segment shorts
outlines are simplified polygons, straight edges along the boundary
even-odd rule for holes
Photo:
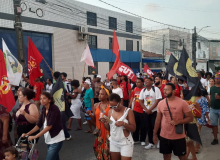
[[[133,153],[133,151],[134,145],[132,144],[121,145],[114,143],[113,144],[110,140],[110,152],[120,152],[121,156],[126,157],[132,157]]]
[[[160,140],[160,153],[165,154],[171,154],[173,152],[175,156],[182,156],[186,155],[186,140],[185,138],[173,140],[171,140],[161,137]]]
[[[88,110],[92,111],[92,108],[90,107],[86,107],[85,110],[85,119],[87,120],[91,120],[90,116],[87,114],[86,113],[87,109]]]
[[[217,126],[220,119],[220,110],[216,109],[212,109],[211,107],[209,117],[211,122],[211,126]]]

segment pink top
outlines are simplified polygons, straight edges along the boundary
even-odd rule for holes
[[[185,133],[184,129],[182,134],[176,134],[175,127],[170,124],[171,119],[168,108],[166,103],[166,99],[164,99],[160,102],[159,102],[157,110],[158,113],[162,113],[161,130],[160,136],[164,138],[173,140],[178,139],[185,138]],[[191,111],[186,101],[182,100],[181,98],[175,97],[176,98],[172,101],[168,101],[168,102],[172,116],[174,121],[183,119],[184,114]]]

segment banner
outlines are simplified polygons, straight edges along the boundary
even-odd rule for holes
[[[121,75],[125,75],[129,78],[127,79],[131,79],[131,81],[135,82],[137,78],[135,74],[131,68],[123,63],[124,62],[120,62],[120,65],[117,71],[116,72],[117,74]]]

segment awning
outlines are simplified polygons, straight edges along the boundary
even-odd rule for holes
[[[160,60],[156,59],[158,60],[154,59],[142,59],[142,62],[145,63],[162,63],[163,61],[164,60]]]

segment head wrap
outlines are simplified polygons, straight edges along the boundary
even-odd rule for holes
[[[86,83],[90,86],[88,87],[91,87],[91,83],[88,79],[84,82]]]
[[[102,85],[101,84],[101,89],[104,89],[109,97],[110,94],[108,89],[107,89]]]

